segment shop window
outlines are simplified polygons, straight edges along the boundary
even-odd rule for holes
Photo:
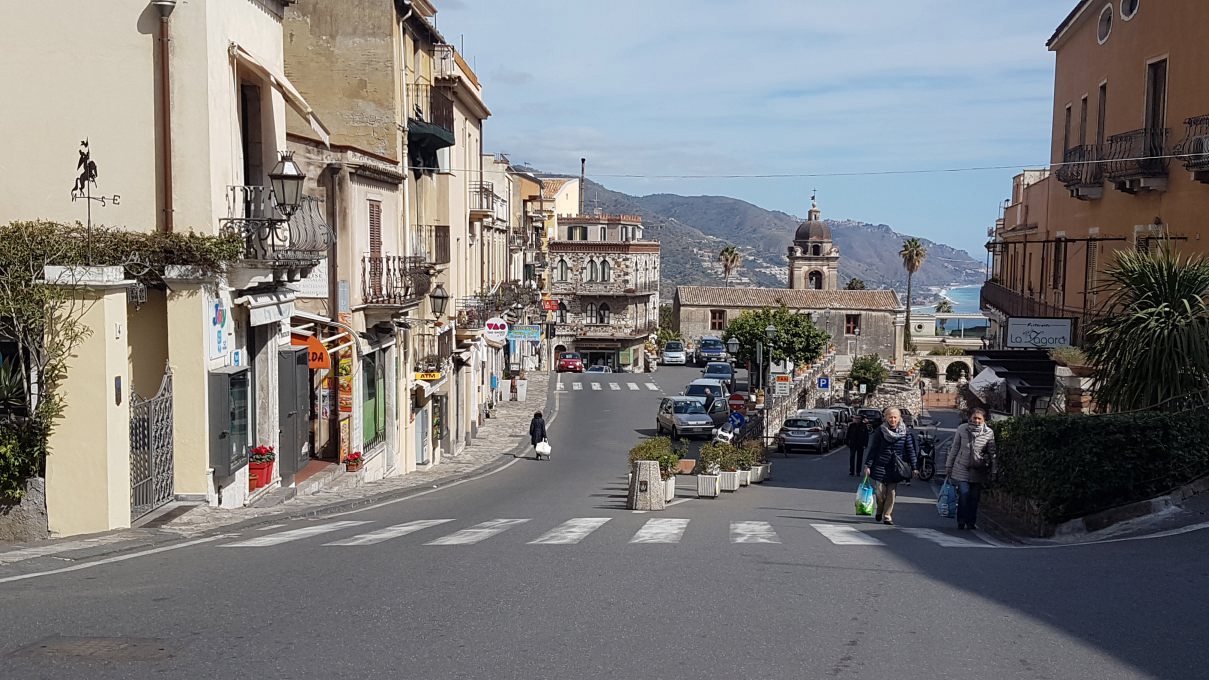
[[[366,449],[380,443],[385,440],[386,424],[385,362],[382,350],[361,357],[362,376],[363,426],[362,438]]]

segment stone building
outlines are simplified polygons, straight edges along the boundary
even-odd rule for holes
[[[660,243],[643,240],[642,218],[626,215],[580,215],[559,217],[557,237],[549,243],[550,293],[556,303],[556,351],[579,351],[587,364],[603,364],[618,370],[642,370],[643,345],[658,325],[660,262]]]

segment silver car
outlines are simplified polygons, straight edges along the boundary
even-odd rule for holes
[[[657,436],[666,431],[670,433],[673,440],[696,435],[709,436],[713,434],[714,422],[705,409],[702,400],[692,397],[675,396],[662,398],[657,415],[656,430]]]
[[[784,453],[788,453],[795,449],[809,449],[819,453],[825,453],[829,447],[829,437],[825,430],[823,425],[818,419],[803,417],[791,417],[784,421],[782,427],[776,435],[777,449]]]

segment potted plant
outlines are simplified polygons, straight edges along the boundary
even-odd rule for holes
[[[701,445],[694,471],[697,479],[697,489],[698,497],[717,497],[720,492],[720,468],[721,454],[716,443],[709,443]]]
[[[348,472],[354,472],[359,470],[362,466],[364,461],[362,452],[358,451],[354,451],[347,456],[345,460],[346,470]]]
[[[739,449],[727,442],[720,442],[715,445],[719,451],[719,469],[720,487],[722,491],[737,491],[739,487]]]
[[[746,447],[736,447],[734,454],[735,463],[738,469],[740,486],[748,486],[755,481],[755,477],[756,473],[754,469],[755,457],[753,453]]]
[[[1090,377],[1095,369],[1090,365],[1084,352],[1079,348],[1068,346],[1057,346],[1050,349],[1048,354],[1058,365],[1069,369],[1071,374],[1078,377]]]
[[[273,446],[259,445],[250,448],[249,453],[249,469],[251,473],[255,473],[257,477],[257,489],[266,486],[272,478],[273,467],[276,456]]]
[[[752,462],[753,477],[752,482],[761,482],[770,477],[771,465],[764,456],[765,450],[764,444],[760,440],[752,439],[743,443],[742,447],[748,454]]]
[[[675,476],[678,470],[680,459],[687,450],[687,444],[682,440],[678,446],[673,444],[669,437],[654,437],[644,440],[630,450],[629,459],[632,470],[634,462],[642,460],[656,461],[659,465],[660,476],[664,483],[665,502],[673,499],[675,494]]]

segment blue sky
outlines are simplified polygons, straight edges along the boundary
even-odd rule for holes
[[[711,0],[615,0],[605,3],[576,0],[437,0],[436,27],[464,56],[480,77],[492,116],[485,124],[485,150],[549,172],[579,174],[579,158],[587,158],[587,176],[609,188],[631,194],[722,195],[804,217],[816,188],[823,217],[888,224],[897,231],[963,248],[982,261],[987,227],[992,226],[1019,170],[1047,165],[1051,127],[1054,58],[1044,45],[1076,0],[750,0],[740,3]]]

